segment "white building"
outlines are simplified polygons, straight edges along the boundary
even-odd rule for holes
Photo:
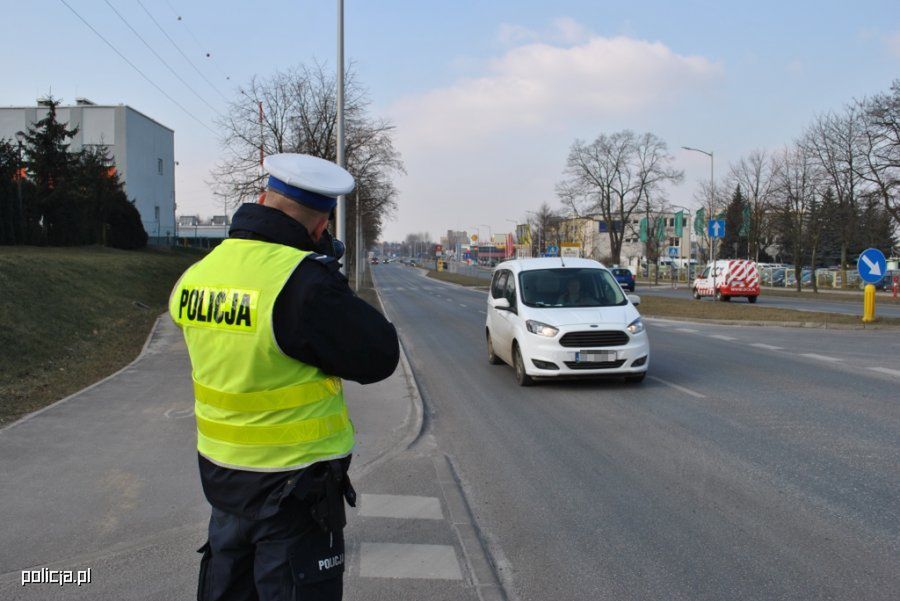
[[[70,142],[70,150],[76,152],[89,145],[105,145],[124,184],[126,194],[139,211],[144,227],[152,242],[175,236],[174,131],[127,105],[98,105],[80,97],[74,106],[57,106],[57,120],[79,130]],[[35,107],[0,107],[0,139],[10,139],[15,145],[17,132],[23,131],[45,117],[48,109],[39,102]]]

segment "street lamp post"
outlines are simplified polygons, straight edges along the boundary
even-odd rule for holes
[[[23,131],[17,131],[15,135],[17,142],[17,172],[16,176],[17,186],[17,222],[15,235],[19,244],[24,244],[24,216],[21,185],[23,165],[22,157],[23,145],[26,136]]]
[[[336,92],[337,114],[337,163],[341,168],[346,168],[345,151],[344,108],[344,0],[338,0],[337,6],[338,18],[337,45],[337,88]],[[345,238],[346,203],[344,195],[338,195],[335,215],[337,239],[341,240]],[[341,271],[346,274],[346,267],[342,266]]]
[[[715,196],[714,163],[714,155],[712,151],[705,151],[697,148],[682,146],[686,150],[702,153],[710,158],[710,194],[709,215],[711,219],[715,219]],[[709,237],[709,244],[712,261],[713,293],[713,298],[715,298],[716,288],[716,264],[717,244],[714,244],[713,239]]]

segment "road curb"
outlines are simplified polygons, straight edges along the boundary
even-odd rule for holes
[[[139,362],[144,356],[149,348],[151,342],[159,327],[161,319],[169,314],[166,312],[157,317],[138,355],[129,363],[115,372],[61,399],[25,415],[14,421],[7,424],[0,428],[0,434],[7,430],[49,410],[57,406],[67,402],[80,395],[95,388],[112,379],[129,369]]]
[[[355,470],[353,476],[357,478],[361,478],[405,450],[409,449],[419,438],[424,430],[424,408],[418,385],[403,345],[400,340],[399,366],[403,373],[406,383],[407,392],[411,402],[405,425],[407,431],[399,442],[381,453]],[[390,318],[387,312],[373,274],[373,287],[384,315],[390,322]]]
[[[464,491],[464,487],[450,458],[445,454],[438,454],[432,459],[440,488],[449,512],[450,522],[462,550],[466,564],[478,597],[482,601],[513,601],[515,597],[507,592],[511,590],[510,572],[506,560],[502,562],[508,569],[500,569],[497,559],[503,557],[497,545],[491,545],[474,517]],[[501,575],[505,572],[507,577],[505,582]]]
[[[685,322],[716,325],[749,326],[769,326],[799,328],[841,330],[900,330],[900,326],[880,324],[840,324],[824,322],[804,321],[773,321],[751,320],[724,320],[683,317],[642,315],[649,320],[655,320],[679,322]]]

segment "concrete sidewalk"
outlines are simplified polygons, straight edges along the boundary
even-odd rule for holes
[[[4,483],[0,504],[3,527],[0,539],[0,598],[5,599],[137,599],[170,600],[195,598],[199,547],[204,540],[210,510],[202,494],[197,473],[190,366],[181,334],[165,315],[157,323],[141,355],[122,371],[64,400],[32,414],[0,430],[0,482]],[[358,434],[351,476],[361,480],[404,449],[418,431],[422,413],[414,383],[405,360],[391,378],[371,386],[346,383],[346,399]],[[21,570],[45,568],[67,570],[93,569],[91,585],[21,585]]]

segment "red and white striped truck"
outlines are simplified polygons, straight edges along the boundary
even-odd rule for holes
[[[696,277],[692,285],[693,294],[695,299],[699,299],[704,296],[712,296],[717,300],[728,301],[734,297],[746,297],[750,303],[755,303],[760,293],[760,278],[756,263],[749,260],[733,259],[735,260],[718,260],[713,263],[709,263],[701,274]]]

